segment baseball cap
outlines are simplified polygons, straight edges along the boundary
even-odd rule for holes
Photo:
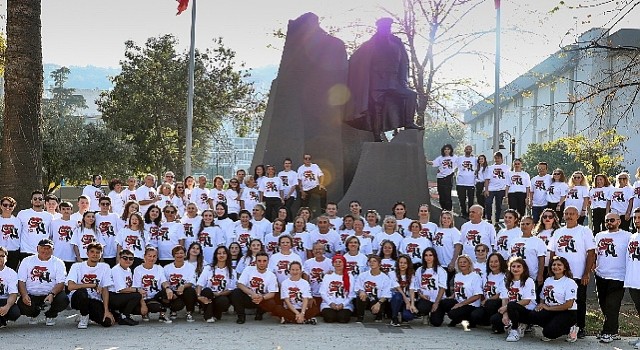
[[[49,239],[43,239],[39,241],[38,246],[46,246],[53,247],[54,245],[53,241]]]

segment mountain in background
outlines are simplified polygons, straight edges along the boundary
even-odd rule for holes
[[[109,78],[120,73],[120,68],[99,67],[98,66],[67,66],[70,70],[66,87],[77,89],[86,89],[109,90],[113,87]],[[268,94],[272,80],[276,77],[278,69],[277,65],[270,65],[251,69],[251,76],[248,81],[253,82],[257,92]],[[44,72],[44,88],[48,89],[55,83],[49,74],[55,70],[60,68],[61,66],[57,64],[46,63],[43,68]]]

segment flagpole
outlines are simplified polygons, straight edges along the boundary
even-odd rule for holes
[[[495,59],[495,77],[494,105],[493,128],[493,152],[499,152],[499,140],[500,128],[499,124],[500,120],[500,79],[500,10],[500,0],[494,0],[496,12],[496,36]]]
[[[192,0],[192,17],[191,24],[190,47],[189,59],[188,78],[188,90],[187,113],[186,142],[185,167],[185,172],[184,176],[188,176],[192,174],[192,164],[191,160],[192,154],[192,145],[193,111],[194,87],[195,48],[195,36],[196,14],[196,0]]]

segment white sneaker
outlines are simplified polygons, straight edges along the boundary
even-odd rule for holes
[[[46,326],[54,326],[56,323],[56,319],[54,318],[46,318]]]
[[[579,329],[578,326],[575,325],[571,327],[566,339],[567,342],[576,342],[577,340],[577,334]]]
[[[80,320],[77,326],[78,329],[87,329],[89,322],[89,315],[84,315],[86,316],[80,316]]]
[[[186,321],[189,322],[194,322],[195,320],[192,315],[191,313],[187,313],[186,316]]]
[[[525,331],[528,325],[520,323],[517,329],[518,333],[520,338],[523,338],[525,334]]]
[[[520,340],[520,338],[519,331],[516,329],[511,329],[509,332],[509,334],[506,339],[507,342],[516,342]]]
[[[215,323],[216,321],[215,317],[213,317],[208,319],[207,318],[206,323]]]
[[[158,319],[160,323],[171,324],[172,322],[173,321],[164,314],[165,313],[160,313],[159,318],[160,319]]]
[[[30,325],[34,325],[38,324],[38,318],[36,317],[30,317],[28,322]]]

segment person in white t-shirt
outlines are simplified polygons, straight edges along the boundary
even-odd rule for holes
[[[522,231],[519,226],[520,222],[520,214],[514,209],[507,209],[504,214],[504,220],[505,228],[502,229],[496,234],[495,243],[493,250],[500,253],[507,261],[512,253],[510,249],[512,241],[522,236]]]
[[[592,189],[589,191],[590,199],[591,219],[594,232],[600,232],[605,230],[604,219],[607,212],[607,205],[610,191],[612,187],[608,178],[605,174],[598,174],[594,177]],[[634,199],[634,206],[636,203]],[[640,200],[639,199],[638,204],[640,204]]]
[[[456,157],[455,162],[455,166],[457,170],[456,183],[456,190],[458,197],[461,210],[461,215],[466,218],[468,215],[469,208],[474,204],[475,180],[475,174],[478,167],[478,163],[476,157],[472,155],[473,149],[471,145],[466,145],[464,148],[464,155]]]
[[[136,187],[138,182],[136,178],[131,176],[127,180],[127,188],[125,188],[122,192],[122,196],[125,202],[126,203],[130,201],[137,201],[136,194],[137,187]]]
[[[424,249],[432,247],[432,241],[420,235],[422,227],[418,221],[412,221],[408,227],[408,234],[401,242],[398,248],[399,254],[407,254],[410,258],[415,269],[420,266]]]
[[[505,274],[507,270],[507,263],[500,253],[494,252],[488,256],[485,273],[483,280],[483,296],[480,307],[474,310],[470,316],[470,325],[490,325],[491,317],[498,313],[498,309],[502,306],[502,301],[500,298],[501,291],[506,288],[505,283]],[[492,329],[494,334],[504,333],[504,329],[503,325],[499,323],[498,327]]]
[[[244,324],[246,320],[245,308],[257,308],[255,320],[259,321],[263,319],[263,314],[267,312],[271,312],[277,304],[276,297],[279,290],[277,280],[277,278],[274,273],[268,270],[268,255],[264,252],[260,252],[256,254],[256,263],[255,268],[248,268],[243,271],[237,283],[237,288],[231,293],[231,300],[237,315],[236,323],[240,324]]]
[[[240,210],[240,203],[242,188],[241,188],[239,180],[235,178],[229,179],[228,189],[224,192],[227,199],[227,204],[226,202],[229,217],[234,221],[238,219],[238,214]]]
[[[465,254],[469,256],[474,256],[475,252],[475,246],[481,243],[485,244],[491,248],[495,247],[495,243],[496,235],[494,226],[488,222],[482,219],[483,211],[482,207],[478,205],[475,205],[470,208],[469,215],[470,221],[463,224],[460,231],[461,233],[459,241],[455,243],[455,250],[449,265],[452,270],[455,262],[460,254]]]
[[[139,213],[134,213],[129,218],[128,225],[119,231],[116,237],[116,245],[117,255],[119,255],[122,250],[127,250],[133,254],[134,258],[131,264],[127,266],[134,270],[138,266],[143,263],[144,254],[144,250],[146,246],[146,243],[144,235],[144,220]]]
[[[319,290],[325,275],[333,271],[332,261],[324,256],[324,245],[321,243],[315,243],[312,250],[314,257],[309,259],[304,262],[303,267],[305,274],[305,278],[309,281],[313,298],[313,302],[319,306],[322,304],[322,298]]]
[[[508,329],[507,342],[518,342],[524,335],[530,312],[536,305],[535,283],[530,277],[528,267],[524,259],[517,257],[513,257],[508,261],[509,269],[506,274],[505,283],[505,289],[501,290],[500,297],[502,300],[502,306],[498,309],[498,313],[491,317],[491,321],[494,329],[498,329],[502,326]]]
[[[242,210],[246,210],[252,212],[253,208],[259,203],[259,193],[258,186],[253,176],[250,175],[245,178],[245,186],[242,190],[242,192],[240,195],[240,206]]]
[[[318,165],[314,163],[311,163],[311,154],[304,154],[303,159],[303,164],[298,169],[298,186],[301,192],[301,207],[308,207],[312,196],[316,196],[320,198],[320,208],[323,213],[325,211],[327,202],[327,191],[323,183],[324,174]]]
[[[210,193],[208,188],[206,187],[207,183],[207,177],[204,175],[200,175],[198,178],[198,187],[194,188],[191,193],[190,198],[191,202],[196,204],[200,212],[210,208]]]
[[[285,204],[283,184],[280,177],[276,176],[275,167],[272,165],[266,165],[266,176],[263,177],[259,186],[260,198],[261,202],[265,203],[265,216],[267,220],[272,221],[277,217],[277,211],[279,207]]]
[[[613,341],[619,330],[619,319],[620,309],[624,293],[624,284],[626,264],[627,248],[629,244],[631,233],[627,231],[620,229],[620,219],[619,215],[612,213],[606,214],[605,223],[607,230],[596,234],[595,239],[597,249],[596,258],[595,276],[598,300],[601,310],[604,316],[604,321],[600,335],[600,342],[605,343],[609,343]]]
[[[555,210],[556,214],[559,218],[563,218],[563,212],[564,214],[566,196],[568,192],[568,188],[564,171],[561,169],[555,169],[552,174],[551,182],[548,188],[547,193],[547,208]]]
[[[540,297],[540,302],[530,314],[529,319],[530,323],[543,327],[542,332],[542,340],[547,341],[558,338],[563,335],[568,335],[566,340],[574,343],[577,339],[578,328],[576,325],[577,316],[576,293],[578,288],[572,274],[568,261],[564,258],[560,256],[556,256],[551,259],[550,276],[545,280]]]
[[[166,265],[164,268],[165,277],[168,282],[168,286],[172,291],[172,298],[167,298],[169,307],[171,311],[169,318],[174,321],[177,317],[177,312],[186,307],[186,322],[194,322],[193,312],[194,312],[197,299],[195,286],[196,284],[196,275],[195,266],[185,261],[186,255],[186,250],[183,246],[179,245],[173,248],[171,252],[175,262]]]
[[[503,163],[503,156],[501,152],[494,152],[494,164],[487,167],[484,174],[485,180],[484,194],[486,199],[484,207],[486,220],[493,222],[493,206],[495,200],[495,222],[498,222],[502,213],[502,206],[505,195],[505,190],[508,185],[508,174],[510,170],[509,166]]]
[[[292,261],[297,261],[302,263],[300,256],[291,250],[292,244],[292,238],[288,235],[281,235],[278,240],[279,252],[274,254],[270,257],[268,269],[274,273],[278,279],[278,283],[281,283],[289,277],[290,272],[288,268]]]
[[[67,286],[71,294],[71,307],[80,312],[80,318],[77,329],[87,329],[90,320],[104,327],[109,327],[115,324],[115,319],[109,308],[109,289],[113,284],[110,267],[106,263],[100,262],[103,249],[100,243],[95,242],[87,245],[87,254],[88,258],[86,261],[75,263],[72,267],[67,277]]]
[[[62,216],[61,215],[58,211],[59,200],[56,195],[51,194],[49,194],[45,196],[45,207],[46,211],[52,215],[54,219],[60,218]]]
[[[144,184],[137,189],[135,195],[140,208],[140,213],[145,214],[149,207],[153,204],[157,204],[161,199],[155,187],[156,180],[155,176],[151,174],[147,174],[144,179]]]
[[[109,289],[109,306],[112,311],[120,314],[118,324],[123,325],[134,326],[140,323],[132,319],[131,316],[137,308],[138,312],[141,306],[142,296],[139,288],[133,288],[133,274],[131,267],[134,261],[134,253],[126,249],[119,252],[119,264],[115,266],[111,269],[111,273],[113,284]]]
[[[213,323],[217,320],[220,320],[223,312],[226,312],[231,304],[230,294],[235,290],[237,281],[236,274],[232,266],[231,255],[228,249],[224,246],[220,246],[215,249],[213,262],[204,269],[197,282],[196,293],[198,300],[204,307],[204,318],[207,323]]]
[[[9,253],[5,247],[0,246],[0,328],[5,328],[7,325],[7,321],[16,321],[20,316],[20,309],[16,303],[19,295],[18,290],[18,280],[17,273],[12,269],[6,265]],[[18,254],[16,251],[14,254]]]
[[[369,309],[374,316],[377,323],[382,321],[385,308],[385,303],[391,299],[391,290],[396,287],[396,283],[386,274],[382,272],[380,267],[382,259],[378,256],[373,254],[368,256],[369,271],[362,273],[356,281],[355,290],[357,297],[355,300],[357,318],[356,322],[363,322],[365,311]]]
[[[538,223],[542,212],[547,206],[547,190],[551,183],[551,175],[548,174],[548,164],[545,162],[538,162],[537,167],[538,175],[534,176],[531,180],[530,190],[532,195],[530,206],[534,222]]]
[[[561,256],[568,260],[570,267],[574,274],[574,278],[578,287],[576,300],[577,308],[577,325],[579,328],[577,337],[581,339],[585,337],[586,311],[587,285],[588,286],[590,279],[591,266],[595,263],[595,244],[594,237],[591,231],[586,227],[578,225],[579,212],[577,208],[573,207],[567,207],[564,212],[564,217],[566,226],[556,230],[550,242],[548,247],[551,252],[550,257]]]
[[[415,275],[410,287],[410,310],[415,314],[423,316],[423,324],[427,322],[427,317],[430,316],[428,321],[433,323],[434,319],[432,319],[442,300],[444,298],[447,287],[447,271],[440,266],[437,252],[432,248],[428,248],[423,251],[421,266],[415,271]]]
[[[142,294],[143,298],[140,304],[140,313],[144,322],[150,322],[149,313],[159,313],[159,322],[169,324],[173,321],[165,315],[166,309],[165,300],[173,299],[173,290],[169,287],[169,283],[166,279],[163,267],[156,264],[158,255],[158,249],[152,246],[145,247],[144,263],[136,268],[134,271],[132,286]]]
[[[616,186],[610,189],[607,205],[607,213],[614,213],[619,215],[621,221],[620,228],[624,230],[628,230],[630,225],[631,215],[634,204],[634,189],[629,184],[629,180],[630,174],[623,172],[616,176]]]
[[[278,177],[281,179],[283,187],[285,206],[287,210],[287,216],[286,218],[287,222],[291,222],[292,218],[292,207],[297,197],[298,183],[298,175],[296,171],[292,169],[292,160],[289,158],[284,158],[283,165],[284,169],[278,173]]]
[[[522,235],[511,240],[509,242],[511,256],[519,257],[524,259],[528,266],[530,275],[534,280],[537,287],[541,286],[544,281],[544,274],[545,260],[547,253],[547,244],[539,237],[533,235],[533,218],[529,216],[524,216],[520,222],[520,228],[522,232]]]
[[[640,208],[635,208],[633,215],[633,219],[635,231],[630,237],[628,245],[626,248],[625,257],[626,262],[625,269],[624,288],[628,288],[629,293],[633,301],[637,313],[640,314]],[[640,348],[640,338],[628,342],[637,349]]]
[[[356,296],[355,289],[355,282],[352,276],[345,271],[346,262],[344,257],[340,254],[336,254],[332,259],[333,273],[325,275],[320,287],[319,292],[322,298],[322,302],[321,306],[322,314],[325,323],[349,323],[353,308],[353,301]]]
[[[111,198],[106,196],[99,200],[100,211],[95,214],[96,223],[96,227],[101,237],[101,241],[103,245],[103,261],[112,267],[117,263],[116,259],[117,249],[116,237],[121,228],[119,218],[117,214],[110,212],[111,204]]]
[[[18,213],[17,218],[21,221],[20,242],[20,260],[37,253],[37,245],[40,240],[49,238],[49,225],[53,219],[52,215],[44,210],[44,196],[42,191],[36,190],[31,193],[31,208],[22,210]]]
[[[281,323],[286,323],[307,324],[316,325],[317,323],[315,316],[320,313],[320,305],[313,302],[310,285],[306,280],[302,279],[302,264],[298,261],[292,261],[288,268],[290,275],[288,279],[282,281],[280,291],[280,297],[283,301],[283,305],[277,305],[272,312],[274,316],[281,318]]]
[[[20,233],[22,229],[22,224],[19,219],[12,215],[17,203],[14,198],[6,196],[0,200],[1,207],[0,226],[0,246],[5,248],[10,254],[7,258],[6,265],[15,271],[18,267],[20,260]]]
[[[568,182],[568,190],[565,202],[565,206],[574,206],[580,210],[580,217],[578,221],[579,225],[584,225],[589,205],[589,188],[587,179],[581,171],[575,171],[569,179]]]
[[[438,260],[441,267],[446,270],[447,274],[447,284],[446,282],[447,295],[451,295],[451,288],[456,271],[453,256],[455,255],[456,245],[460,240],[461,234],[459,230],[454,226],[454,218],[453,213],[446,211],[440,215],[440,224],[434,232],[431,239],[433,247],[436,251],[438,256]],[[481,216],[483,214],[477,214]]]
[[[477,168],[475,172],[475,189],[476,203],[484,208],[486,200],[485,194],[484,194],[486,170],[487,170],[488,166],[487,158],[484,154],[480,154],[477,158]]]
[[[20,296],[18,303],[21,314],[30,317],[29,324],[37,324],[37,317],[41,311],[45,309],[49,306],[45,314],[47,326],[54,326],[59,313],[65,310],[69,302],[64,289],[66,274],[65,266],[61,260],[53,256],[53,242],[48,239],[43,239],[38,242],[37,247],[37,254],[24,259],[19,266],[18,275],[18,289]]]
[[[89,244],[95,242],[102,243],[102,238],[97,229],[96,224],[95,213],[91,211],[88,211],[83,214],[81,225],[75,228],[72,235],[71,242],[76,258],[76,262],[81,262],[87,259],[87,248]]]
[[[508,174],[506,191],[508,199],[508,206],[510,209],[514,209],[518,212],[520,217],[524,216],[527,206],[530,206],[531,200],[531,186],[530,175],[522,169],[523,162],[519,157],[513,160],[513,169]]]
[[[76,261],[76,257],[71,240],[74,232],[75,222],[72,221],[70,217],[73,209],[72,204],[68,202],[62,202],[59,206],[62,217],[51,222],[50,229],[50,236],[53,242],[55,242],[54,252],[54,256],[60,259],[65,263],[66,271],[69,271],[71,267]]]
[[[99,204],[98,206],[99,201],[105,194],[101,187],[102,179],[101,175],[97,175],[93,174],[92,177],[92,183],[84,187],[82,194],[86,196],[90,199],[90,211],[99,211]]]
[[[439,197],[439,203],[443,210],[452,210],[452,199],[453,178],[455,170],[456,160],[454,153],[453,146],[450,144],[446,144],[441,147],[440,154],[441,155],[432,161],[427,161],[427,163],[437,168],[437,189]]]
[[[123,182],[119,179],[112,179],[109,183],[109,187],[110,191],[107,196],[111,199],[111,212],[119,216],[122,215],[123,209],[124,211],[124,206],[127,200],[124,196],[123,187]]]
[[[344,222],[343,218],[337,216],[338,210],[338,204],[335,202],[328,202],[327,205],[326,212],[326,216],[329,218],[332,228],[336,230],[340,228],[342,226]],[[353,220],[353,218],[355,217],[351,216]]]

